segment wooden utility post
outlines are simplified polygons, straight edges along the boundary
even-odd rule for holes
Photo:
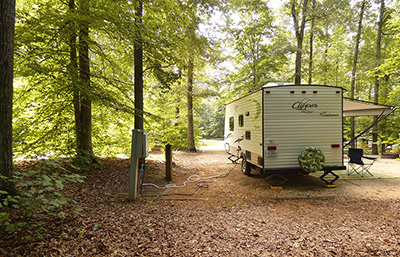
[[[168,181],[172,181],[172,147],[169,143],[168,145],[167,143],[166,148],[165,156],[166,160],[166,180]]]

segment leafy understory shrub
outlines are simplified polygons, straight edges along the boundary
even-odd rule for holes
[[[35,169],[21,172],[18,171],[14,172],[14,181],[19,191],[18,195],[13,196],[4,191],[0,191],[0,224],[6,231],[13,232],[20,228],[28,226],[32,228],[35,233],[36,239],[40,239],[43,224],[39,222],[28,223],[27,220],[37,220],[46,215],[56,215],[62,217],[62,207],[70,200],[63,196],[61,192],[65,187],[69,183],[83,182],[84,176],[78,174],[72,173],[63,166],[65,165],[58,160],[51,159],[49,160],[40,160],[35,165]],[[12,209],[17,209],[18,217],[12,220],[10,216]],[[14,220],[21,220],[24,222],[18,222]]]

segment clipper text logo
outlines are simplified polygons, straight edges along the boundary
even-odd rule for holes
[[[310,99],[303,99],[300,101],[296,101],[298,102],[293,103],[292,108],[293,109],[306,113],[313,113],[314,111],[318,106],[315,102],[314,104]]]

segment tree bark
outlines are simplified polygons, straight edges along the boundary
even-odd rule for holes
[[[135,21],[137,25],[137,30],[136,34],[137,38],[134,47],[134,85],[135,107],[135,117],[134,128],[144,130],[143,117],[143,46],[142,41],[140,24],[142,23],[143,9],[143,4],[141,0],[140,0],[136,9],[136,16]]]
[[[301,13],[296,11],[296,0],[292,0],[292,16],[294,23],[296,39],[297,39],[296,61],[295,62],[295,84],[297,85],[301,84],[301,74],[302,56],[303,46],[302,48],[303,42],[304,34],[306,19],[308,4],[308,0],[303,0],[302,14],[300,26],[299,24],[299,20],[298,13]]]
[[[252,70],[253,84],[252,89],[257,88],[257,83],[259,79],[257,73],[257,62],[259,58],[259,45],[260,45],[258,41],[260,41],[255,38],[255,36],[251,36],[249,40],[251,41],[250,46],[251,44],[252,60]]]
[[[78,34],[79,40],[78,50],[79,54],[79,76],[81,88],[80,95],[80,126],[81,124],[80,133],[80,148],[78,154],[94,159],[93,149],[92,144],[92,126],[91,105],[92,103],[90,93],[91,89],[90,78],[90,69],[89,46],[89,23],[86,21],[81,21],[79,25],[79,30]],[[89,0],[80,0],[80,9],[81,15],[88,16],[89,14]]]
[[[75,131],[75,135],[76,147],[77,153],[80,153],[82,148],[82,135],[81,112],[80,95],[79,84],[79,80],[77,79],[79,75],[78,70],[77,42],[77,35],[76,28],[77,30],[76,24],[74,19],[69,20],[70,30],[70,36],[69,43],[70,59],[69,72],[71,83],[71,87],[73,94],[73,101],[72,99],[74,109]],[[69,0],[69,10],[71,14],[75,14],[75,0]]]
[[[188,68],[187,89],[187,108],[188,112],[187,123],[188,126],[187,131],[187,136],[188,150],[191,151],[196,151],[195,145],[194,134],[193,110],[193,71],[194,67],[192,57],[189,57]]]
[[[175,111],[175,120],[176,120],[174,125],[177,126],[179,125],[180,121],[179,122],[180,114],[180,109],[179,105],[181,101],[181,97],[178,95],[177,94],[176,103],[177,105]],[[181,68],[178,68],[178,78],[179,76],[178,85],[179,90],[181,87],[182,82],[181,77],[182,79],[182,72]]]
[[[2,0],[0,3],[0,100],[0,175],[5,177],[5,179],[0,176],[0,190],[6,191],[10,194],[15,195],[16,191],[15,184],[11,179],[13,178],[13,163],[12,159],[13,155],[12,146],[12,118],[13,96],[13,66],[14,60],[13,56],[14,52],[15,16],[15,0]]]
[[[362,23],[365,7],[365,1],[362,1],[359,18],[358,27],[356,38],[355,49],[354,51],[353,64],[351,76],[350,97],[352,99],[354,99],[355,93],[355,84],[356,74],[357,64],[358,60],[359,46],[361,35],[362,27]],[[350,134],[350,136],[352,140],[355,136],[355,118],[351,116],[351,129]],[[355,147],[355,143],[354,140],[351,144],[351,147]]]
[[[376,50],[376,61],[378,66],[380,65],[381,53],[381,43],[382,31],[384,20],[384,12],[385,4],[384,0],[381,0],[380,13],[378,23],[377,39]],[[379,126],[375,125],[372,132],[373,137],[372,154],[377,155],[378,153],[378,127]],[[374,103],[378,104],[379,102],[379,79],[378,72],[375,77],[374,92]],[[374,120],[378,119],[375,115]]]
[[[308,80],[308,84],[310,85],[312,84],[313,68],[313,43],[314,35],[315,17],[313,13],[311,21],[310,37],[309,48],[310,48],[309,61]],[[315,6],[315,0],[312,0],[312,9],[314,12]]]

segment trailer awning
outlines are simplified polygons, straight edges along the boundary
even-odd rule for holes
[[[348,98],[343,98],[343,116],[377,116],[372,125],[360,133],[360,134],[353,138],[346,144],[342,147],[345,147],[349,145],[358,138],[365,133],[370,130],[370,129],[395,111],[396,107],[374,104],[374,103],[357,100],[355,100]]]
[[[395,110],[396,108],[389,106],[374,104],[374,103],[357,100],[352,99],[348,98],[344,98],[343,101],[343,116],[347,117],[356,116],[378,116],[382,115],[384,116],[389,114]]]

